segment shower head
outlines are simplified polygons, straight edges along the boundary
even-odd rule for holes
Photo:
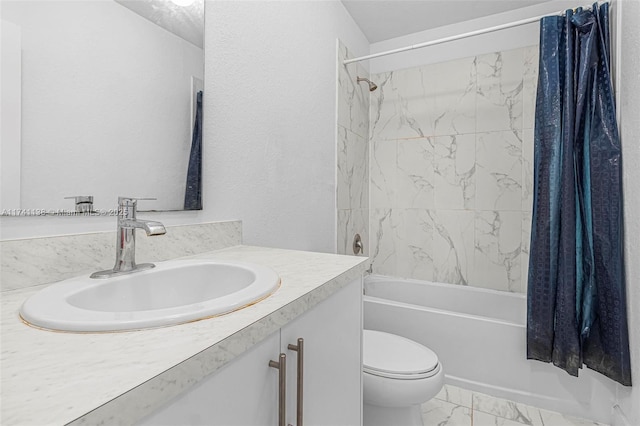
[[[358,83],[363,82],[363,81],[368,83],[369,87],[369,91],[372,92],[376,90],[377,89],[377,85],[366,78],[357,77],[357,81]]]

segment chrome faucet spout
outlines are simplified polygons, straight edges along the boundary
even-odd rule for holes
[[[135,259],[135,229],[139,228],[144,230],[148,236],[164,235],[166,230],[163,224],[156,221],[142,220],[136,218],[137,208],[137,199],[126,197],[119,197],[119,202],[116,243],[116,259],[114,267],[110,270],[96,272],[91,275],[91,278],[108,278],[124,274],[127,274],[155,267],[153,263],[136,264]]]
[[[163,224],[159,222],[155,221],[143,220],[137,219],[133,220],[129,219],[124,219],[120,221],[120,226],[124,228],[138,228],[142,229],[146,232],[147,236],[155,236],[162,235],[166,234],[166,230]]]

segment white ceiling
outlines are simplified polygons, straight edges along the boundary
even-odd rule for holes
[[[553,0],[378,0],[341,0],[370,43],[374,43],[417,32],[522,8]],[[187,7],[178,6],[169,0],[114,0],[138,14],[202,48],[203,32],[203,16],[204,0],[197,0],[191,5]]]
[[[191,5],[184,7],[176,4],[169,0],[113,0],[150,21],[201,48],[203,47],[204,15],[204,0],[196,0]]]
[[[453,24],[546,2],[551,0],[426,0],[416,1],[394,0],[341,0],[346,8],[365,35],[370,43],[374,43],[409,34],[451,24]]]

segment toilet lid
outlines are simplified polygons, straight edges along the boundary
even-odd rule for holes
[[[363,365],[365,372],[392,377],[401,376],[411,376],[418,375],[422,376],[438,368],[438,359],[436,354],[428,348],[412,340],[397,335],[371,330],[363,330]]]

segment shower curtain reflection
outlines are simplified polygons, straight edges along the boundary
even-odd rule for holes
[[[197,102],[192,139],[192,143],[189,161],[186,186],[184,206],[185,210],[202,210],[202,99],[203,91],[197,92]]]

